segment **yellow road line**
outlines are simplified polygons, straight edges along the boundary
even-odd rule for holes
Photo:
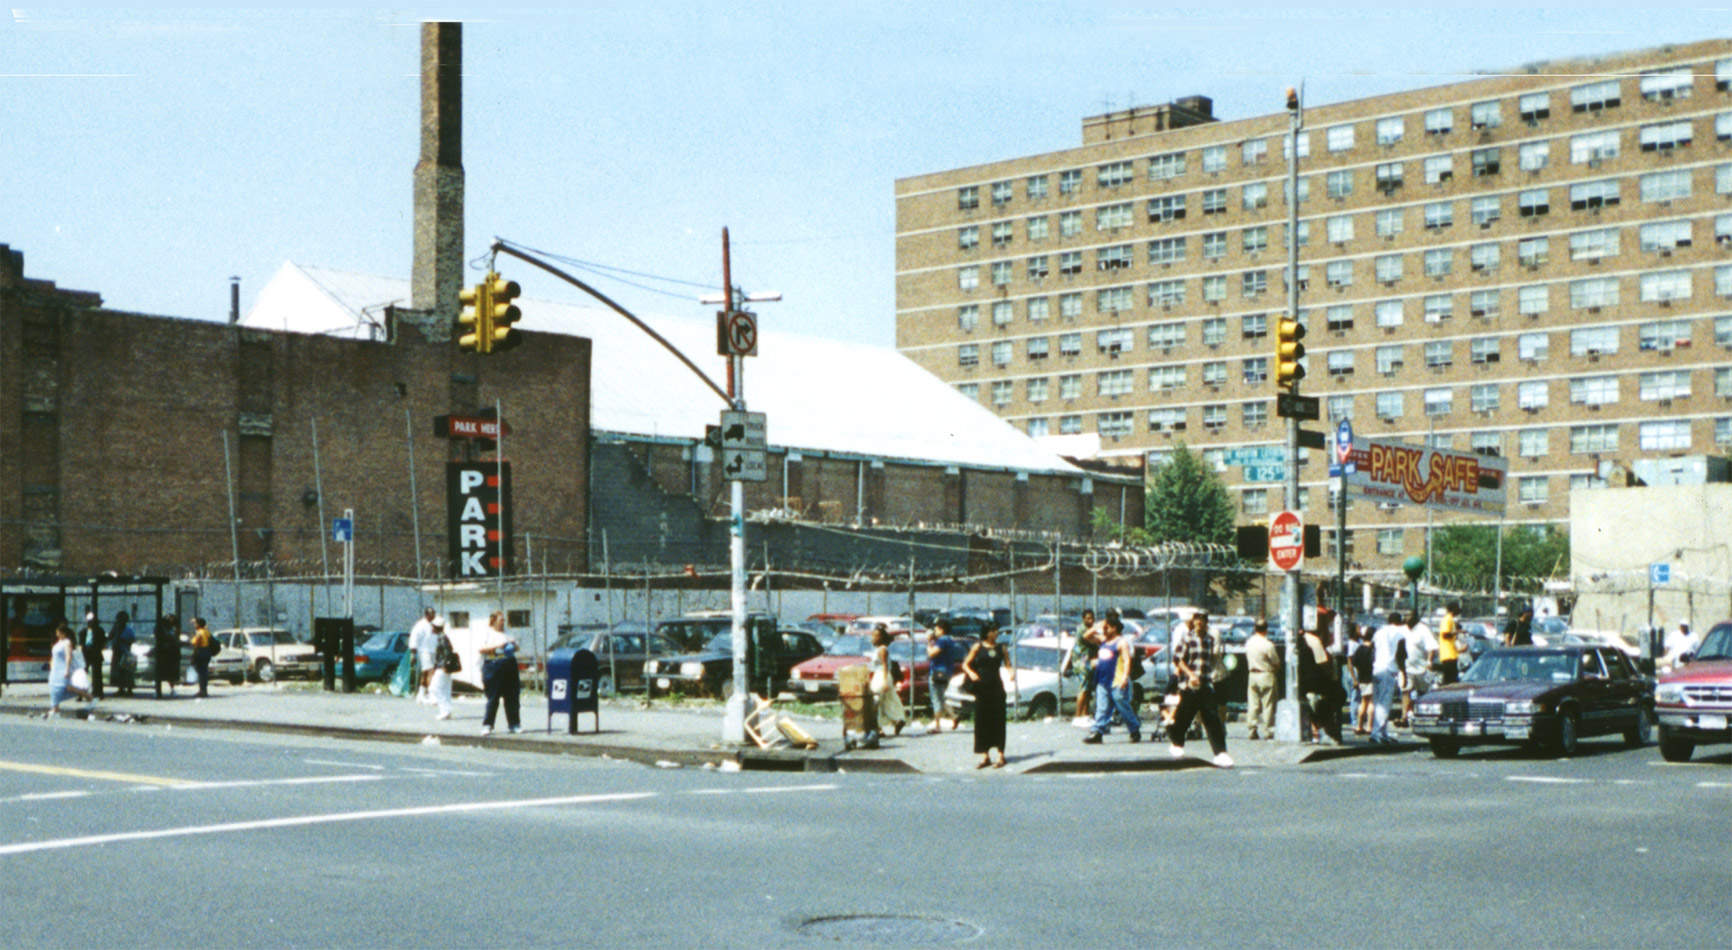
[[[175,786],[186,784],[189,780],[115,772],[13,762],[0,760],[0,770],[125,783],[164,786]]]

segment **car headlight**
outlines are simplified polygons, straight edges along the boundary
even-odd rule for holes
[[[1520,700],[1508,702],[1505,707],[1506,714],[1521,715],[1530,715],[1542,709],[1541,705],[1531,700]]]
[[[796,680],[801,680],[803,677],[801,671],[797,668],[791,671],[791,679]]]
[[[687,662],[680,665],[680,674],[685,677],[696,678],[702,677],[704,670],[702,662]]]
[[[1440,702],[1422,702],[1415,705],[1415,710],[1418,715],[1431,716],[1441,715],[1442,705]]]
[[[659,673],[660,665],[659,661],[649,661],[645,663],[645,672],[649,674],[654,674]]]
[[[1659,703],[1672,704],[1682,704],[1684,700],[1683,686],[1679,684],[1664,684],[1657,687],[1655,691],[1655,701]]]

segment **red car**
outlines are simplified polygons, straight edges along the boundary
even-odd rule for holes
[[[845,635],[836,640],[825,653],[796,665],[789,675],[788,690],[796,694],[826,700],[839,698],[835,675],[842,669],[867,664],[872,649],[869,636]],[[889,647],[890,658],[901,666],[902,675],[898,683],[898,691],[906,703],[909,698],[909,680],[911,673],[914,680],[913,702],[917,706],[927,702],[929,661],[925,654],[925,643],[899,636]]]
[[[1659,748],[1665,761],[1680,762],[1689,760],[1696,746],[1732,742],[1732,621],[1723,621],[1709,630],[1692,658],[1659,677],[1655,691],[1655,710],[1659,723]]]

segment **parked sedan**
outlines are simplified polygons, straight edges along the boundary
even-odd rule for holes
[[[839,638],[823,653],[794,666],[790,673],[788,687],[790,691],[817,699],[838,699],[836,675],[839,670],[868,663],[872,648],[869,636],[851,634]],[[899,636],[889,647],[890,658],[902,668],[898,689],[907,700],[910,674],[914,677],[913,701],[917,705],[926,702],[928,661],[924,638],[913,640]]]
[[[1482,744],[1526,744],[1547,747],[1564,756],[1574,755],[1581,737],[1620,733],[1630,746],[1649,742],[1654,724],[1654,682],[1638,674],[1620,649],[1590,645],[1496,648],[1478,659],[1457,683],[1423,694],[1414,704],[1414,735],[1427,739],[1437,757],[1453,757],[1462,746]]]
[[[226,651],[232,649],[240,652],[245,675],[264,683],[274,682],[280,675],[298,675],[312,678],[321,674],[321,659],[315,647],[298,639],[294,634],[286,630],[265,628],[244,628],[215,631],[213,635]]]
[[[394,673],[408,649],[409,632],[376,632],[357,648],[355,658],[355,676],[357,681],[386,680]]]
[[[1690,760],[1696,746],[1732,742],[1732,621],[1723,621],[1710,628],[1693,656],[1661,677],[1656,690],[1656,709],[1660,723],[1659,744],[1662,756],[1666,761],[1679,762]]]
[[[732,632],[717,633],[701,651],[647,662],[644,673],[652,691],[697,693],[727,698],[734,692],[734,660]],[[772,696],[782,691],[794,666],[821,654],[824,649],[812,634],[802,630],[785,629],[778,631],[781,641],[776,675],[771,683],[754,685],[753,689],[762,689]]]
[[[560,649],[588,649],[596,656],[598,667],[597,693],[604,696],[612,696],[617,690],[641,688],[643,684],[643,673],[647,662],[677,655],[683,652],[677,644],[662,635],[636,632],[599,631],[579,628],[550,644],[549,652]]]

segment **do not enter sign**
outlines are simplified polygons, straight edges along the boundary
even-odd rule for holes
[[[1302,566],[1304,557],[1304,531],[1302,519],[1297,511],[1279,511],[1271,519],[1269,531],[1269,549],[1270,561],[1274,569],[1281,571],[1296,571]]]

